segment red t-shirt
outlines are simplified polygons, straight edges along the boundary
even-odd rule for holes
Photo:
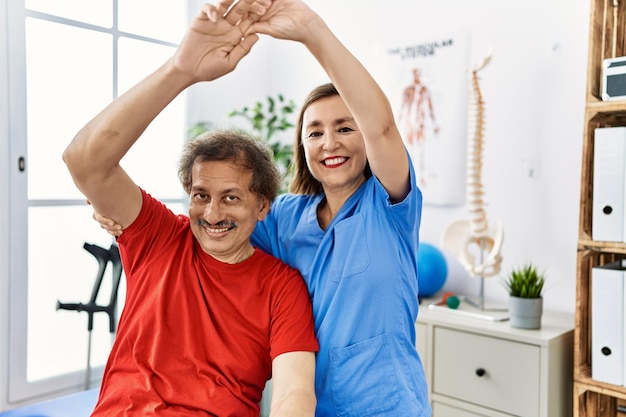
[[[314,333],[311,306],[307,289],[298,272],[258,249],[250,259],[238,264],[225,264],[211,257],[202,250],[191,232],[188,217],[176,215],[143,191],[143,206],[137,219],[124,232],[118,240],[127,282],[126,299],[115,342],[106,367],[99,399],[92,416],[175,416],[206,415],[243,417],[259,415],[259,404],[266,381],[271,377],[271,361],[280,354],[292,351],[318,351],[318,345]]]

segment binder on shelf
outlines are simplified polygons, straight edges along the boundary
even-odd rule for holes
[[[596,128],[594,132],[593,194],[592,215],[592,239],[597,241],[626,242],[626,213],[625,209],[626,195],[626,127],[611,127],[607,128]]]
[[[621,386],[625,383],[624,376],[625,367],[624,320],[625,313],[624,306],[624,292],[625,288],[624,281],[626,270],[624,264],[620,261],[592,268],[591,281],[591,315],[591,358],[592,378],[599,381]]]

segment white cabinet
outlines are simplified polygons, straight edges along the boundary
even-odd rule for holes
[[[433,417],[504,417],[508,416],[533,417],[567,417],[572,415],[574,314],[544,312],[541,330],[529,330],[512,328],[508,321],[498,322],[466,317],[452,311],[429,310],[427,300],[423,300],[416,325],[417,348],[421,356],[429,385],[429,393],[433,408]]]

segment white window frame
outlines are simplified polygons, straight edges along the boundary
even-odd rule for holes
[[[27,164],[27,127],[25,26],[26,16],[57,22],[69,23],[75,26],[93,28],[93,26],[26,10],[22,0],[0,0],[0,21],[5,29],[0,30],[0,43],[7,51],[0,58],[0,90],[7,92],[0,97],[0,160],[4,166],[0,170],[0,271],[0,345],[0,386],[6,387],[0,395],[0,409],[81,390],[84,384],[84,372],[74,372],[38,381],[28,381],[26,350],[28,286],[28,209],[32,207],[84,205],[84,200],[29,200],[27,189],[27,170],[21,172],[17,162],[24,156]],[[186,204],[188,200],[181,188],[181,199],[160,199],[165,203]],[[173,44],[143,37],[134,36],[124,33],[124,36],[173,47]],[[92,380],[98,382],[104,368],[92,368]],[[114,58],[113,86],[117,85],[117,66]],[[115,28],[106,32],[113,33],[115,44],[120,35]],[[187,7],[187,2],[181,2],[181,7]],[[119,93],[114,86],[114,97]]]

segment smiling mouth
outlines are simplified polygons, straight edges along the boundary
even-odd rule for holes
[[[214,228],[210,227],[206,227],[207,231],[208,231],[211,233],[221,233],[226,232],[234,228],[234,226],[232,226],[230,227]]]
[[[328,158],[322,161],[323,165],[327,167],[336,167],[341,165],[345,163],[348,159],[349,158],[343,157],[331,157],[333,158]]]
[[[225,233],[237,227],[236,223],[228,221],[223,221],[216,224],[212,225],[202,219],[198,219],[197,224],[202,227],[210,233],[213,234]]]

